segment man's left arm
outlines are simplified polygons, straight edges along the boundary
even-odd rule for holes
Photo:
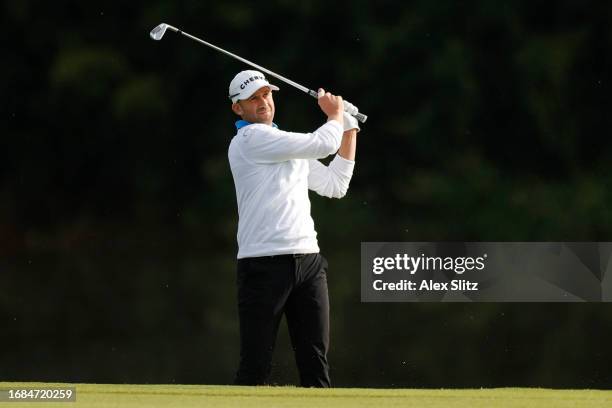
[[[354,161],[355,157],[357,141],[357,129],[352,129],[344,131],[342,138],[340,147],[338,151],[338,155],[347,160]]]
[[[320,195],[332,198],[342,198],[347,192],[354,168],[357,140],[357,133],[359,130],[356,120],[351,121],[347,119],[348,114],[345,114],[345,119],[344,124],[345,130],[343,134],[340,147],[337,154],[327,167],[317,160],[309,160],[310,170],[308,180],[308,187]]]

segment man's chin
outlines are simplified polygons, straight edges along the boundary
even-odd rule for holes
[[[265,114],[261,114],[257,116],[257,121],[258,123],[271,124],[273,120],[273,116],[271,114],[267,113]]]

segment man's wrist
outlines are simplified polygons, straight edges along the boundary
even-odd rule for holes
[[[341,111],[340,113],[328,116],[328,121],[333,120],[335,120],[342,124],[343,122],[343,114]]]

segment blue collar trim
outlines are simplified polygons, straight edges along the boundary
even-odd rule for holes
[[[237,130],[241,129],[241,128],[252,124],[253,123],[243,120],[239,120],[235,122],[235,125]],[[271,123],[274,128],[278,128],[278,127],[275,123]]]

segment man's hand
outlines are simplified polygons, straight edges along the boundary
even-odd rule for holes
[[[343,119],[344,131],[353,130],[351,129],[356,129],[356,133],[360,131],[360,128],[357,119],[345,111],[344,113],[343,111]]]
[[[336,120],[341,123],[343,123],[343,117],[344,107],[342,97],[333,95],[329,92],[325,92],[322,88],[319,88],[318,93],[319,94],[318,103],[321,109],[327,116],[329,120]]]

